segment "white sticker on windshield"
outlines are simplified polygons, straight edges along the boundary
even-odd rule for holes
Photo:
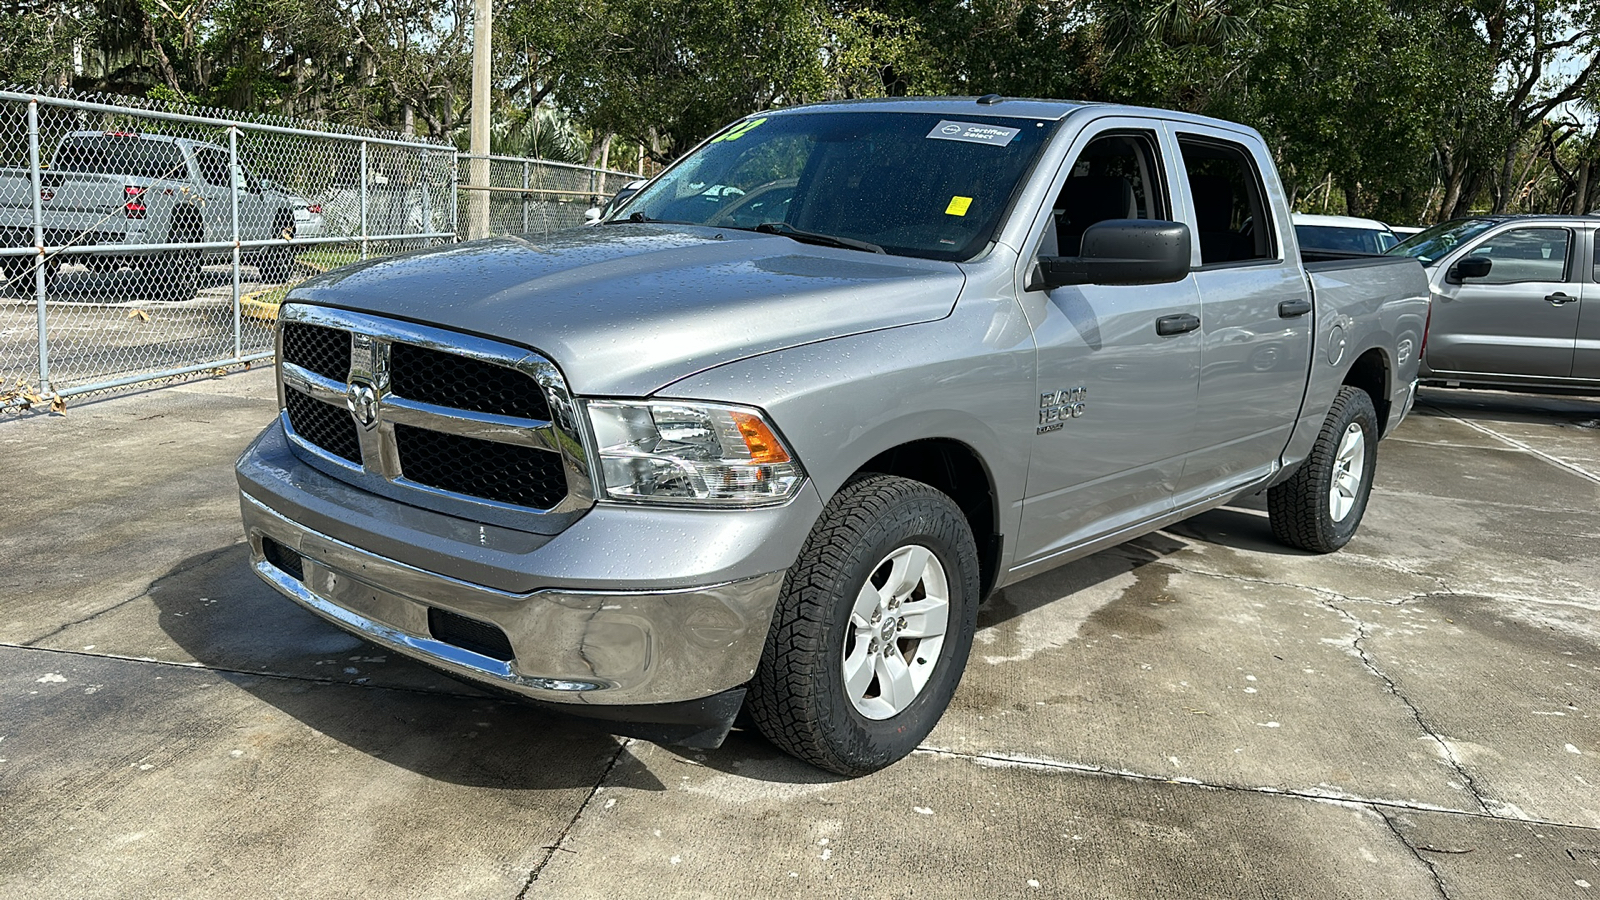
[[[925,136],[930,139],[951,140],[984,144],[1002,147],[1008,145],[1021,129],[977,123],[942,120]]]

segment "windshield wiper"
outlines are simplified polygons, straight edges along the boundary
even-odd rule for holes
[[[756,225],[752,230],[761,233],[785,236],[797,241],[841,248],[862,250],[879,254],[886,254],[885,249],[879,245],[865,241],[798,230],[784,222],[769,222]]]

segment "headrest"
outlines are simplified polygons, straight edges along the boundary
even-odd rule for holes
[[[1079,176],[1068,178],[1061,194],[1061,216],[1068,228],[1081,231],[1093,223],[1110,219],[1135,218],[1137,214],[1134,192],[1127,178],[1120,176]]]

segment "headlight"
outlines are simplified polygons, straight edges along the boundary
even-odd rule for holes
[[[726,507],[770,505],[786,501],[799,490],[805,473],[758,409],[728,405],[661,401],[590,401],[585,404],[597,442],[604,495],[612,499]]]

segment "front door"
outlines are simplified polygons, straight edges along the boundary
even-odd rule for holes
[[[1198,323],[1199,300],[1192,277],[1173,284],[1133,286],[1080,285],[1020,293],[1037,338],[1039,419],[1032,452],[1016,562],[1020,567],[1168,511],[1193,428],[1200,355],[1198,332],[1158,335],[1157,319],[1186,315]],[[1155,123],[1143,119],[1104,119],[1081,135],[1067,165],[1056,176],[1054,208],[1043,216],[1024,266],[1040,255],[1077,256],[1085,228],[1104,219],[1173,219],[1167,185],[1171,182]]]
[[[1577,245],[1575,232],[1567,227],[1516,227],[1496,232],[1477,243],[1462,256],[1484,256],[1493,262],[1488,276],[1439,286],[1432,307],[1427,354],[1428,367],[1436,373],[1567,377],[1572,374],[1582,288],[1575,264]]]

